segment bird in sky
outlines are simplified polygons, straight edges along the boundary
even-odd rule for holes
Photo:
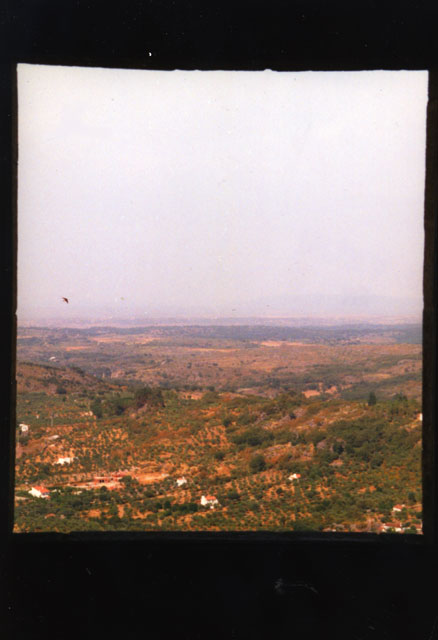
[[[70,303],[69,302],[68,298],[64,297],[62,297],[62,300],[66,302],[66,303]]]

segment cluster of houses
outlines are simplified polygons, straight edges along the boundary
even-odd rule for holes
[[[380,524],[377,528],[377,533],[386,532],[391,530],[398,533],[402,533],[406,531],[406,527],[403,527],[401,522],[396,521],[384,523],[386,524]],[[393,516],[395,517],[407,508],[405,504],[395,504],[392,509]],[[418,533],[422,533],[422,524],[413,524]]]
[[[94,486],[103,485],[107,483],[112,483],[119,482],[128,472],[119,471],[108,475],[95,476],[92,482]],[[384,533],[390,531],[394,531],[398,533],[402,533],[406,531],[406,527],[402,527],[402,522],[395,522],[375,525],[374,530],[378,533]],[[212,509],[219,505],[218,499],[213,495],[202,495],[200,499],[200,505]],[[50,491],[42,486],[36,486],[31,488],[28,492],[32,496],[46,499],[50,497]],[[396,504],[392,509],[393,515],[395,516],[403,511],[407,506],[403,504]],[[345,531],[345,525],[333,525],[323,530],[326,531]],[[176,479],[176,483],[179,488],[187,484],[187,480],[184,476]],[[292,482],[299,480],[301,474],[292,474],[288,479]],[[414,524],[418,534],[422,532],[422,525]]]

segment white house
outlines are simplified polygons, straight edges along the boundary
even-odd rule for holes
[[[21,433],[27,433],[29,430],[29,425],[28,425],[24,423],[20,423],[19,426]]]
[[[301,476],[301,474],[295,473],[288,477],[288,480],[292,482],[299,479]]]
[[[35,486],[37,487],[32,487],[30,491],[28,493],[34,496],[34,497],[43,498],[49,498],[50,492],[45,488],[41,486]]]
[[[66,464],[70,464],[74,458],[75,457],[61,457],[54,463],[63,465]]]
[[[398,505],[394,505],[392,509],[393,512],[400,512],[407,506],[403,504],[396,504]]]
[[[176,480],[177,486],[180,487],[186,484],[187,484],[187,479],[185,477],[181,477]]]
[[[201,498],[200,502],[202,506],[210,506],[211,509],[213,509],[215,505],[216,505],[220,504],[215,496],[206,496],[202,495]]]
[[[52,356],[48,359],[51,361],[56,361],[56,357],[54,356]]]

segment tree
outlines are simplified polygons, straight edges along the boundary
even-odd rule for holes
[[[369,393],[368,400],[368,406],[371,406],[376,405],[377,401],[377,399],[374,391],[372,391]]]
[[[141,408],[146,404],[150,406],[157,407],[164,407],[164,400],[161,389],[157,388],[143,387],[144,388],[137,389],[134,394],[134,404],[137,409]]]
[[[344,448],[342,444],[339,442],[335,442],[333,446],[333,452],[339,456],[343,453]]]
[[[90,405],[90,409],[94,415],[98,418],[102,418],[103,414],[102,405],[100,398],[96,398]]]
[[[260,454],[256,454],[251,458],[249,466],[252,473],[257,473],[266,469],[266,462],[264,457]]]

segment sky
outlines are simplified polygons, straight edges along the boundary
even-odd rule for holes
[[[18,319],[82,316],[130,317],[189,316],[203,317],[364,315],[422,315],[423,226],[427,89],[427,71],[305,72],[152,71],[70,67],[20,64],[18,68]]]

